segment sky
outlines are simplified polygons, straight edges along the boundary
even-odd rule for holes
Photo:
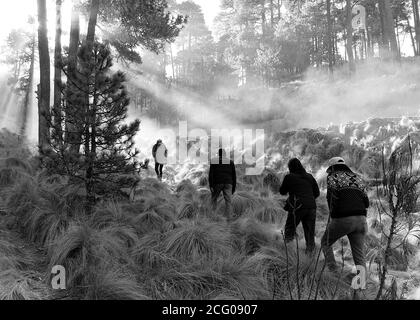
[[[11,1],[3,1],[2,5],[2,9],[0,12],[0,39],[3,40],[9,33],[12,29],[19,28],[27,23],[28,16],[30,13],[35,12],[36,8],[35,4],[36,4],[35,0],[15,0]]]
[[[28,16],[33,15],[36,19],[37,9],[36,0],[8,0],[2,2],[2,9],[0,12],[0,41],[3,41],[12,30],[24,27],[29,28],[28,23]],[[49,17],[48,23],[49,37],[53,36],[55,29],[55,1],[47,1],[47,8]],[[63,6],[63,29],[65,30],[70,28],[71,14],[71,1],[65,0]]]

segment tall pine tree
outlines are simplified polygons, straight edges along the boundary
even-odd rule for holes
[[[112,58],[109,47],[95,42],[91,51],[87,54],[88,46],[83,46],[78,52],[78,67],[72,82],[63,87],[63,103],[67,104],[72,103],[76,105],[65,105],[66,114],[54,114],[54,118],[65,118],[67,126],[56,121],[51,122],[52,130],[51,149],[44,154],[45,164],[51,173],[69,176],[74,183],[82,183],[86,189],[87,211],[89,212],[99,196],[108,196],[122,194],[121,190],[134,186],[137,181],[134,174],[137,170],[138,164],[136,158],[138,151],[134,149],[134,138],[139,130],[140,123],[139,119],[129,124],[126,123],[129,100],[124,84],[125,76],[121,71],[111,74]],[[76,152],[70,142],[64,137],[74,134],[82,137],[82,153]],[[85,102],[86,95],[89,102],[87,108],[76,108],[77,104]],[[80,132],[67,132],[70,128],[80,130]],[[64,66],[63,72],[68,73],[68,67]]]

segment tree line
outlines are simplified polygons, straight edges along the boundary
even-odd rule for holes
[[[207,89],[221,81],[234,73],[240,79],[240,83],[262,83],[267,86],[276,87],[283,82],[303,73],[310,67],[323,68],[333,71],[335,67],[346,63],[353,72],[357,62],[372,58],[398,61],[401,56],[401,35],[408,35],[411,41],[414,55],[419,55],[420,31],[418,0],[396,0],[265,0],[222,0],[221,11],[216,19],[215,38],[209,31],[205,24],[201,8],[192,1],[186,1],[180,4],[173,4],[175,9],[193,17],[174,45],[178,52],[175,58],[171,58],[171,71],[169,75],[181,83],[192,86],[200,86]],[[357,14],[357,6],[364,6],[366,15],[364,28],[360,30],[353,29],[353,21]]]

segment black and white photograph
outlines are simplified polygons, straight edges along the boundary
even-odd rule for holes
[[[420,300],[420,8],[419,0],[2,0],[0,14],[0,301],[136,301],[145,310],[150,305],[151,318],[268,318],[268,307],[277,312],[293,300],[294,312],[305,309],[304,303],[355,301],[406,301]]]

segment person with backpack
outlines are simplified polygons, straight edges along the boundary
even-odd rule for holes
[[[289,198],[288,198],[284,209],[288,212],[288,215],[285,226],[285,240],[287,243],[295,240],[297,226],[302,222],[306,244],[306,254],[313,254],[315,247],[315,234],[316,212],[317,207],[316,200],[320,195],[319,185],[313,176],[307,172],[299,160],[295,158],[290,160],[288,164],[289,174],[286,175],[280,188],[280,194],[285,195],[289,194]]]
[[[349,238],[353,259],[356,266],[366,268],[365,239],[368,228],[366,218],[369,201],[366,190],[366,187],[360,176],[353,172],[346,164],[344,158],[336,157],[329,160],[327,172],[328,173],[327,184],[327,197],[330,214],[330,221],[322,238],[321,243],[327,266],[331,272],[337,271],[337,267],[332,246],[336,241],[345,236]]]
[[[154,146],[153,145],[152,154],[155,161],[155,171],[159,180],[162,181],[163,175],[163,166],[167,164],[168,160],[167,161],[168,155],[168,150],[161,139],[160,138]]]
[[[225,202],[225,215],[228,221],[230,221],[232,217],[232,196],[235,194],[237,181],[236,178],[236,171],[234,162],[227,158],[226,152],[224,149],[220,149],[219,152],[218,157],[212,159],[211,162],[209,174],[209,184],[212,196],[212,207],[215,212],[217,205],[217,203],[220,193],[223,193],[224,198]]]

